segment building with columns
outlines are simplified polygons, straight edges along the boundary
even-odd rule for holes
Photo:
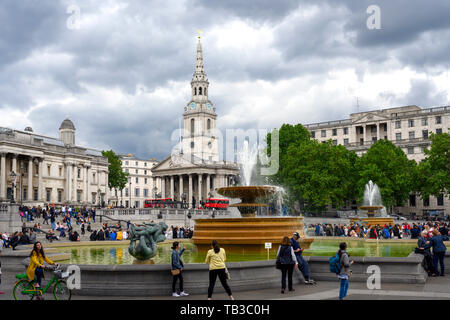
[[[191,206],[195,203],[198,207],[199,201],[216,196],[215,189],[225,186],[230,186],[239,171],[237,163],[219,160],[219,141],[216,131],[217,114],[212,102],[208,99],[209,89],[209,82],[204,69],[202,45],[199,38],[197,49],[195,70],[191,82],[191,98],[185,107],[183,115],[184,123],[183,132],[179,146],[172,154],[155,166],[152,170],[153,182],[162,198],[171,198],[179,201],[184,200]]]
[[[29,206],[51,204],[60,205],[64,204],[89,206],[107,204],[109,196],[108,181],[108,159],[102,156],[101,151],[75,145],[75,127],[71,120],[65,119],[61,124],[59,130],[60,134],[59,138],[50,137],[34,133],[32,129],[28,127],[23,131],[6,128],[0,128],[0,200],[10,201],[13,196],[15,202]],[[14,188],[13,183],[12,171],[16,174]]]
[[[440,134],[449,132],[450,124],[450,106],[424,109],[414,105],[408,106],[361,112],[351,114],[349,119],[310,124],[305,125],[315,140],[326,141],[331,139],[334,144],[341,144],[354,151],[360,156],[364,153],[379,139],[388,139],[403,150],[409,159],[420,163],[425,157],[424,150],[432,145],[429,139],[430,133]],[[404,207],[396,208],[397,212],[407,216],[426,216],[441,212],[445,215],[450,214],[450,201],[443,194],[440,198],[432,197],[423,200],[415,194],[411,194],[408,202]],[[356,209],[356,202],[352,205],[349,205],[348,209]]]

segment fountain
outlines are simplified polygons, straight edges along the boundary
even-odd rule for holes
[[[382,226],[387,224],[392,225],[394,224],[394,220],[386,215],[385,207],[383,206],[380,192],[379,187],[370,180],[365,187],[363,203],[358,209],[367,211],[367,217],[364,217],[360,214],[358,218],[352,218],[350,222],[361,222],[367,226],[378,225]]]
[[[217,189],[217,193],[228,198],[238,198],[242,201],[229,206],[238,208],[242,218],[200,219],[196,219],[193,241],[196,245],[202,246],[209,245],[213,239],[217,240],[220,244],[235,246],[241,249],[250,250],[264,250],[264,243],[268,242],[272,243],[276,249],[284,236],[292,236],[293,232],[298,232],[301,237],[300,243],[303,248],[308,249],[313,240],[305,238],[303,223],[303,217],[284,217],[278,216],[260,217],[256,217],[258,208],[269,206],[264,201],[264,200],[282,190],[282,188],[268,185],[251,185],[251,178],[253,169],[257,161],[257,148],[250,149],[247,141],[245,141],[242,151],[239,155],[241,180],[242,186],[236,186],[224,187]]]

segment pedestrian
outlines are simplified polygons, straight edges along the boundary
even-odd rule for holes
[[[281,293],[284,294],[286,287],[286,274],[288,278],[288,287],[289,291],[294,291],[292,277],[294,268],[298,267],[297,259],[290,241],[289,237],[285,236],[282,240],[281,244],[278,249],[277,254],[277,261],[278,265],[281,270],[282,274],[281,281]]]
[[[446,251],[446,247],[443,241],[443,237],[436,228],[432,231],[433,237],[428,241],[430,242],[426,245],[426,249],[432,247],[433,249],[433,257],[434,273],[432,276],[434,277],[439,275],[438,268],[438,263],[439,261],[440,269],[440,276],[445,276],[445,272],[444,260]]]
[[[302,254],[304,249],[301,248],[299,242],[300,236],[298,232],[293,232],[293,236],[290,240],[293,249],[296,257],[296,260],[298,264],[298,268],[302,274],[304,278],[304,283],[307,284],[315,284],[314,280],[310,278],[310,270],[308,262],[303,258]]]
[[[45,268],[44,261],[52,265],[58,265],[47,258],[45,254],[41,242],[36,242],[33,247],[33,249],[30,254],[30,261],[26,273],[29,281],[33,281],[36,275],[36,280],[35,287],[41,287],[41,280],[44,275],[43,269]],[[37,290],[39,294],[37,298],[39,301],[41,298],[40,290]]]
[[[226,258],[226,253],[224,249],[219,247],[218,241],[213,240],[211,244],[212,249],[208,250],[205,262],[209,264],[209,279],[208,296],[208,300],[211,300],[215,284],[216,279],[218,276],[222,285],[229,296],[230,300],[234,300],[231,290],[227,283],[227,276],[228,272],[225,264]]]
[[[424,261],[425,269],[427,272],[429,277],[433,275],[431,274],[435,274],[434,269],[434,267],[432,259],[432,255],[430,249],[430,247],[426,245],[428,240],[427,237],[427,231],[424,230],[421,235],[418,239],[418,246],[417,250],[415,250],[416,253],[424,255]]]
[[[339,272],[338,277],[340,280],[340,287],[339,300],[343,300],[343,298],[347,296],[348,289],[349,285],[349,277],[351,274],[350,266],[354,263],[351,260],[350,262],[348,253],[346,252],[347,244],[343,242],[339,244],[339,248],[340,248],[338,252],[340,264],[341,267]]]
[[[184,265],[181,259],[182,254],[185,250],[185,247],[180,250],[180,246],[179,242],[175,241],[172,246],[172,254],[171,261],[172,265],[171,272],[173,276],[172,289],[172,296],[177,297],[184,296],[188,296],[188,293],[184,292],[183,287],[183,281],[182,270]],[[180,293],[178,294],[176,290],[176,284],[179,279],[179,285]]]

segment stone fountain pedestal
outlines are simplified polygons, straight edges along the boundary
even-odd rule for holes
[[[379,225],[379,226],[390,225],[394,225],[394,219],[390,217],[376,217],[375,215],[376,211],[384,207],[382,206],[360,206],[359,208],[363,210],[367,210],[367,216],[369,217],[365,217],[357,218],[359,217],[350,218],[350,222],[353,223],[362,223],[362,224],[367,226],[367,227]]]
[[[300,243],[301,247],[307,249],[309,248],[314,239],[305,238],[303,227],[303,217],[254,217],[250,218],[197,219],[196,218],[193,239],[194,244],[198,246],[210,246],[212,240],[217,240],[220,246],[244,246],[250,250],[264,250],[264,244],[268,242],[272,243],[272,248],[277,248],[281,243],[284,236],[291,238],[294,232],[298,232],[301,238]]]

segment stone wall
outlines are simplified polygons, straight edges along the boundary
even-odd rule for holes
[[[19,214],[19,209],[18,211],[19,205],[17,204],[12,204],[8,202],[0,202],[0,233],[5,232],[11,233],[17,231],[21,230],[21,224],[22,226],[21,218]]]

